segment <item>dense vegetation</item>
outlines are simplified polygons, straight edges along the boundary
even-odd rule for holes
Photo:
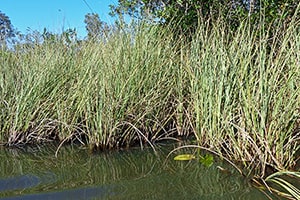
[[[128,15],[136,19],[146,20],[152,23],[169,24],[176,25],[177,27],[176,31],[188,35],[195,32],[197,29],[199,21],[199,17],[206,20],[209,20],[222,18],[230,28],[232,30],[236,30],[244,19],[249,19],[253,25],[258,23],[270,25],[275,19],[280,19],[286,21],[290,21],[295,15],[299,2],[292,0],[176,0],[172,1],[168,0],[118,0],[118,5],[111,5],[111,14],[118,16],[122,19],[124,16]],[[262,15],[264,19],[261,20]]]
[[[100,23],[90,23],[89,30],[97,30],[99,34],[90,34],[88,39],[79,41],[73,38],[74,31],[70,31],[58,36],[45,31],[42,35],[42,41],[15,44],[14,49],[2,48],[0,52],[0,143],[10,146],[57,140],[63,144],[67,142],[79,142],[90,145],[92,149],[102,149],[123,147],[139,143],[152,143],[172,137],[193,135],[197,141],[197,147],[205,148],[243,168],[243,173],[248,176],[252,176],[256,182],[272,186],[267,189],[279,192],[271,183],[276,183],[288,192],[290,198],[299,199],[300,192],[297,186],[290,185],[281,177],[297,177],[294,182],[299,183],[300,121],[300,42],[299,21],[295,15],[287,20],[279,18],[266,24],[263,17],[255,23],[249,18],[242,20],[233,28],[224,17],[208,19],[197,18],[198,24],[193,34],[186,35],[176,32],[182,26],[171,21],[169,26],[163,26],[141,22],[130,25],[122,24],[112,27],[107,27]],[[87,22],[97,20],[97,15],[87,15]]]

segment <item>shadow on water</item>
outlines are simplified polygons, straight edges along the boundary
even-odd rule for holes
[[[123,151],[118,151],[90,154],[88,150],[74,146],[67,146],[62,148],[59,153],[57,159],[55,156],[56,147],[51,147],[33,148],[24,150],[10,149],[0,149],[0,198],[7,199],[105,199],[202,199],[206,200],[213,199],[268,199],[260,191],[250,185],[248,180],[241,176],[230,166],[225,163],[217,161],[209,168],[202,165],[197,161],[187,162],[181,162],[175,161],[170,157],[166,162],[166,155],[175,147],[169,145],[157,148],[158,152],[156,155],[151,149],[134,149]],[[229,170],[225,173],[218,169],[218,165]]]

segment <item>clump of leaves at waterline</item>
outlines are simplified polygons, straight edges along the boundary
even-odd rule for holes
[[[0,78],[0,141],[10,146],[56,140],[63,144],[67,141],[78,141],[97,149],[117,148],[136,144],[151,143],[180,135],[194,135],[197,140],[197,146],[205,148],[234,163],[242,163],[246,174],[270,190],[285,192],[292,198],[298,198],[299,190],[297,185],[291,186],[285,176],[293,176],[299,183],[299,170],[296,166],[299,162],[300,76],[300,35],[298,27],[299,22],[294,21],[283,31],[278,24],[278,36],[272,29],[272,38],[268,34],[268,28],[255,27],[244,21],[236,32],[232,32],[219,20],[209,28],[206,22],[202,22],[191,40],[180,40],[180,37],[173,37],[172,31],[153,25],[139,25],[124,29],[114,30],[103,40],[83,41],[67,48],[59,39],[41,44],[21,46],[15,51],[1,50],[0,62],[2,63]],[[273,187],[275,182],[280,188]]]

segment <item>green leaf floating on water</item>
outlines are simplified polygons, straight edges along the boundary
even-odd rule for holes
[[[174,157],[174,160],[179,161],[186,161],[191,160],[196,158],[194,155],[190,154],[182,154],[180,155],[176,155],[178,156]]]
[[[213,156],[209,154],[208,154],[204,155],[204,156],[199,159],[201,160],[199,160],[201,164],[205,165],[206,167],[210,167],[213,163]]]

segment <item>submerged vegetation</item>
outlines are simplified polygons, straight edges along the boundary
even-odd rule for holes
[[[4,145],[10,146],[44,142],[56,140],[62,143],[79,142],[90,145],[92,149],[108,149],[146,143],[152,144],[157,141],[179,136],[195,136],[198,146],[212,151],[216,154],[241,166],[246,176],[253,176],[254,180],[267,186],[271,183],[276,183],[287,189],[291,198],[299,198],[299,189],[295,186],[289,185],[281,176],[294,176],[299,184],[300,176],[299,172],[300,130],[300,40],[299,21],[292,21],[287,28],[281,28],[281,24],[277,21],[278,31],[267,27],[253,27],[248,21],[244,21],[234,33],[221,20],[214,22],[201,22],[195,34],[188,40],[172,35],[172,30],[153,25],[140,24],[127,28],[114,29],[101,40],[67,44],[54,39],[33,45],[21,45],[13,51],[4,49],[0,51],[0,142]]]

